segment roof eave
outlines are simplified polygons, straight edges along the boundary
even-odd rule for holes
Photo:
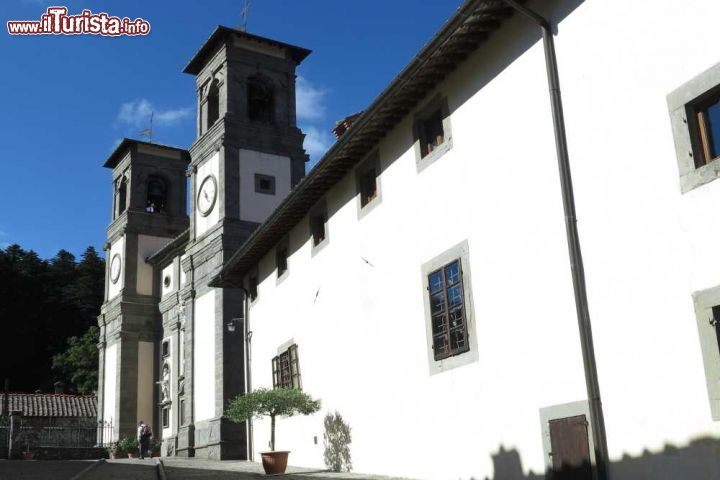
[[[243,257],[253,252],[260,257],[271,248],[272,242],[283,235],[285,226],[279,224],[284,216],[297,219],[299,213],[292,211],[293,201],[315,187],[316,191],[308,194],[305,204],[311,203],[320,190],[328,191],[368,151],[367,144],[379,142],[386,132],[400,121],[450,72],[484,41],[491,32],[500,28],[501,22],[513,15],[513,10],[501,0],[468,0],[458,10],[384,90],[329,150],[312,170],[254,232],[211,281],[212,286],[230,285],[245,274],[250,265],[243,265],[237,268]],[[426,72],[420,70],[429,65]],[[433,73],[433,64],[438,71]],[[354,144],[362,143],[366,148]],[[259,245],[263,240],[267,245]]]

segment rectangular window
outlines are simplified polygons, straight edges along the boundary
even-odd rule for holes
[[[667,96],[667,100],[675,146],[675,150],[678,167],[681,193],[685,193],[720,178],[720,170],[717,165],[720,155],[720,62],[705,71],[684,83]]]
[[[170,414],[170,407],[166,406],[162,408],[162,427],[165,428],[169,428]]]
[[[179,407],[180,421],[180,425],[185,425],[185,400],[180,398]]]
[[[699,155],[696,156],[696,168],[709,163],[720,156],[720,92],[703,101],[693,106],[696,124],[696,132],[695,132]]]
[[[374,167],[371,167],[361,173],[359,179],[359,183],[361,207],[364,207],[377,197],[377,181],[376,183],[377,173]]]
[[[290,388],[301,389],[298,353],[297,345],[293,344],[286,350],[272,359],[273,381],[273,388]]]
[[[282,276],[286,272],[288,268],[288,248],[285,244],[281,246],[277,247],[276,254],[277,273],[278,277]]]
[[[708,396],[712,419],[720,422],[720,285],[711,288],[693,293],[693,300],[699,336]]]
[[[170,354],[169,346],[169,342],[167,341],[163,341],[162,344],[162,356],[164,357],[168,357]]]
[[[275,195],[276,189],[276,184],[275,177],[270,175],[255,173],[254,177],[255,179],[255,192],[260,193],[271,195]]]
[[[317,212],[310,217],[310,226],[313,242],[313,246],[317,246],[321,243],[326,239],[326,213],[323,211]]]
[[[441,110],[437,109],[421,122],[420,141],[421,139],[421,155],[424,157],[432,152],[443,143],[445,138],[443,124],[443,118]]]
[[[469,347],[465,310],[465,301],[464,297],[461,262],[459,258],[432,272],[428,276],[428,290],[432,327],[434,359],[439,360],[468,351]]]
[[[250,298],[251,301],[253,301],[257,298],[257,294],[258,282],[257,274],[253,274],[249,276],[248,281],[248,294]]]

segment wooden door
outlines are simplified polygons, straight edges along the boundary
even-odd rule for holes
[[[553,471],[552,480],[592,480],[592,473],[590,452],[588,436],[588,423],[584,415],[549,420],[549,425]]]

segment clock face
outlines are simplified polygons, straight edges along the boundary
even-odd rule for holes
[[[119,279],[121,270],[121,259],[119,254],[115,254],[111,260],[110,269],[110,278],[112,283],[116,283]]]
[[[213,209],[216,200],[217,192],[217,183],[215,177],[212,175],[208,175],[203,180],[200,186],[196,203],[198,210],[202,216],[207,216]]]

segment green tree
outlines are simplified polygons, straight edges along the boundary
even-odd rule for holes
[[[50,389],[54,380],[64,380],[69,386],[78,388],[70,378],[70,371],[53,376],[52,357],[68,349],[68,337],[82,337],[94,325],[103,300],[104,288],[104,261],[92,247],[86,249],[79,264],[70,252],[61,249],[51,260],[42,260],[33,250],[25,251],[18,245],[12,245],[0,250],[0,329],[3,333],[0,337],[0,381],[9,377],[13,391],[33,391],[37,389]],[[97,352],[93,349],[92,358],[96,358]]]
[[[67,339],[67,350],[53,356],[52,368],[55,373],[73,387],[78,393],[91,393],[97,390],[98,380],[98,353],[97,344],[99,336],[99,330],[97,326],[91,326],[81,337],[74,336]]]
[[[320,400],[314,400],[307,394],[298,389],[288,388],[267,389],[261,388],[247,394],[238,396],[229,403],[226,412],[227,417],[236,422],[241,422],[254,417],[270,416],[271,420],[271,438],[270,442],[271,450],[275,451],[275,423],[276,417],[289,417],[299,414],[307,415],[317,412],[321,406]]]

